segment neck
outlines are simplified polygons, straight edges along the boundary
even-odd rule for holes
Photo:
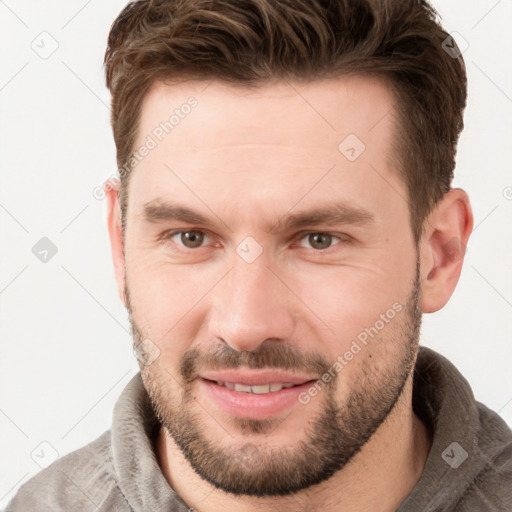
[[[429,453],[431,441],[428,430],[412,410],[412,376],[406,385],[400,398],[387,418],[370,439],[345,467],[326,481],[290,496],[260,498],[249,496],[234,496],[216,488],[198,476],[165,430],[161,429],[157,445],[159,462],[164,475],[171,486],[190,507],[198,512],[212,512],[217,510],[247,512],[275,509],[287,512],[304,512],[310,510],[334,511],[338,512],[360,510],[395,511],[419,480]]]

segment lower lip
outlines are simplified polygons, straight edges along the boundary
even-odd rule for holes
[[[309,381],[301,385],[264,394],[259,394],[234,391],[205,379],[199,378],[200,385],[223,411],[231,415],[244,418],[263,419],[273,416],[285,410],[298,402],[298,398],[300,394],[308,389],[312,385],[313,381]]]

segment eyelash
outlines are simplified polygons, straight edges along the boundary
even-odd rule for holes
[[[329,235],[334,239],[338,240],[339,242],[332,245],[325,249],[317,249],[299,246],[311,250],[317,253],[327,253],[334,247],[343,243],[350,243],[353,239],[345,234],[337,234],[329,232],[319,231],[308,231],[299,233],[292,238],[292,240],[298,240],[299,242],[310,235],[315,234]],[[173,236],[189,232],[196,232],[204,234],[208,237],[211,237],[206,231],[195,229],[185,229],[180,230],[173,230],[165,232],[160,236],[160,240],[171,240]],[[195,248],[188,248],[179,244],[175,244],[181,248],[177,251],[187,252],[201,249],[207,247],[204,245]]]

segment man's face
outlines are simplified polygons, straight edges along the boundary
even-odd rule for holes
[[[196,472],[217,487],[236,494],[283,495],[323,481],[346,464],[384,420],[397,401],[415,362],[419,328],[417,254],[411,231],[406,187],[399,177],[391,151],[395,131],[391,92],[382,84],[370,78],[356,77],[304,84],[280,82],[251,90],[198,81],[156,86],[145,97],[135,149],[148,145],[149,151],[133,171],[129,187],[125,239],[126,289],[135,345],[149,354],[149,365],[141,365],[142,376],[161,421]],[[164,124],[178,108],[172,127]],[[194,96],[193,108],[181,108]],[[297,385],[280,389],[280,383]]]

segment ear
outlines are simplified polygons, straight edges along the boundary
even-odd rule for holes
[[[120,297],[125,306],[127,306],[126,296],[125,292],[126,280],[124,249],[121,226],[121,212],[119,200],[119,181],[109,180],[104,185],[104,189],[108,205],[108,226],[115,276]]]
[[[438,203],[426,221],[424,233],[420,242],[420,254],[422,285],[421,309],[425,313],[435,312],[442,308],[447,303],[453,292],[459,279],[469,237],[473,227],[473,216],[468,196],[462,189],[451,189]]]

